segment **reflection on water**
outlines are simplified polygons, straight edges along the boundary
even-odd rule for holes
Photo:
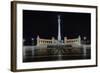
[[[49,61],[64,60],[77,60],[86,59],[90,59],[91,57],[91,52],[90,47],[74,47],[60,48],[37,48],[33,46],[29,46],[27,47],[22,47],[24,48],[23,53],[23,62],[34,62],[45,61]]]

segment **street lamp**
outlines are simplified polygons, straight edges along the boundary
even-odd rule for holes
[[[84,40],[84,44],[86,44],[87,37],[84,36],[83,38]]]
[[[30,39],[32,40],[32,45],[34,45],[34,38]]]
[[[86,37],[82,38],[85,40],[88,38]]]

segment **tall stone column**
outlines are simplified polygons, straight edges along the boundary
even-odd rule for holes
[[[64,44],[67,44],[67,37],[64,37]]]
[[[58,41],[61,41],[61,28],[60,24],[61,20],[60,19],[60,15],[58,15]]]
[[[79,42],[78,42],[80,46],[81,44],[81,38],[79,34],[78,38]]]
[[[55,42],[55,38],[53,36],[52,38],[52,44],[56,43]]]
[[[39,41],[40,39],[38,34],[37,39],[37,46],[39,46]]]

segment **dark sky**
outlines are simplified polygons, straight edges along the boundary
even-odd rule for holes
[[[64,36],[68,36],[68,38],[73,38],[78,37],[79,34],[82,37],[86,36],[90,41],[91,31],[91,15],[88,13],[79,13],[63,12],[58,12],[42,11],[35,11],[27,10],[23,10],[23,38],[28,39],[33,38],[31,37],[36,38],[38,34],[41,38],[51,38],[53,35],[57,40],[58,30],[58,15],[62,16],[61,17],[61,30],[62,40]]]

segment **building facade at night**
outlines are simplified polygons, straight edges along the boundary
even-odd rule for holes
[[[81,44],[81,37],[79,36],[76,38],[71,39],[67,39],[67,37],[64,37],[64,40],[61,40],[60,44],[59,41],[53,37],[50,39],[43,39],[38,36],[37,39],[37,46],[46,45],[55,45],[59,44],[68,45],[75,45],[80,46]]]
[[[61,32],[61,25],[60,20],[61,22],[60,15],[58,15],[58,34],[57,39],[53,36],[52,35],[51,39],[41,38],[41,36],[37,35],[36,41],[36,45],[27,46],[23,46],[23,62],[29,62],[38,61],[42,61],[57,60],[65,60],[69,59],[67,60],[72,59],[90,59],[91,57],[91,45],[89,44],[82,44],[82,39],[80,35],[78,36],[76,37],[78,38],[72,38],[70,39],[66,36],[62,37]],[[31,40],[34,41],[34,39]],[[63,40],[61,39],[64,38]],[[86,37],[85,38],[86,40]]]

